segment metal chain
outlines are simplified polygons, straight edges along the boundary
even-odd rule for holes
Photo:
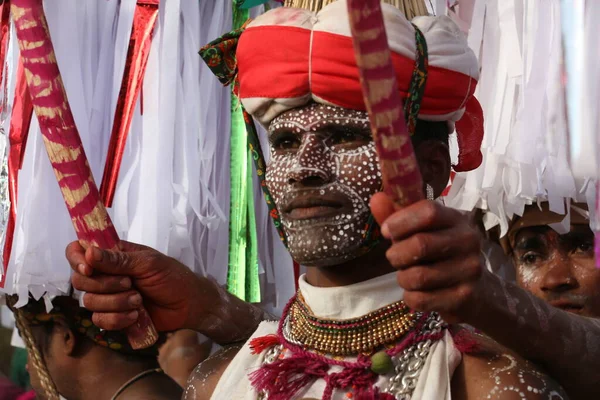
[[[420,374],[429,354],[431,347],[436,341],[427,340],[418,343],[406,349],[396,356],[394,361],[395,365],[395,375],[389,379],[388,386],[383,392],[391,394],[398,400],[410,400],[417,383]],[[437,313],[432,313],[426,322],[424,327],[421,332],[424,335],[436,334],[442,330],[444,323]]]

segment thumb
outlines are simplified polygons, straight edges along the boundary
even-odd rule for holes
[[[153,249],[147,246],[135,243],[122,240],[121,240],[119,244],[119,249],[124,252],[128,252],[143,251],[153,250]]]
[[[375,193],[371,198],[369,205],[370,204],[371,211],[377,222],[379,226],[383,226],[384,221],[396,211],[397,211],[397,206],[393,202],[389,196],[383,192]]]
[[[135,274],[131,267],[131,255],[125,252],[119,251],[106,250],[93,246],[91,246],[86,249],[85,256],[86,261],[91,268],[96,272],[113,275],[122,275],[127,276]]]

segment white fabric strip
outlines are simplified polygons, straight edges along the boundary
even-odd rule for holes
[[[230,88],[224,88],[198,55],[199,48],[231,29],[231,1],[161,1],[143,86],[143,114],[138,100],[126,146],[112,208],[109,212],[121,238],[150,246],[178,259],[197,273],[214,277],[222,284],[226,283],[228,255]],[[97,184],[101,180],[125,63],[135,8],[136,0],[110,1],[87,1],[51,0],[52,5],[45,8],[52,38],[71,107]],[[19,196],[16,227],[6,287],[0,293],[20,293],[24,306],[29,290],[37,299],[46,292],[49,297],[68,293],[71,271],[64,257],[65,246],[76,237],[42,142],[35,114],[31,126],[22,169],[19,174]],[[277,314],[294,291],[292,264],[276,233],[260,191],[260,186],[256,184],[256,202],[263,289],[266,308]],[[12,106],[18,48],[14,31],[9,46],[9,106]],[[263,6],[251,11],[255,14],[264,12]],[[3,128],[8,132],[10,114]],[[275,283],[281,288],[281,295],[275,292]]]
[[[476,94],[483,108],[485,119],[485,133],[482,149],[484,161],[476,171],[456,174],[449,194],[444,200],[447,205],[463,210],[470,210],[477,206],[487,211],[484,220],[487,229],[500,224],[502,236],[507,232],[508,223],[513,216],[522,214],[525,206],[540,201],[548,201],[552,211],[562,214],[566,213],[565,201],[571,199],[577,202],[586,202],[592,211],[595,207],[594,184],[585,176],[574,178],[569,165],[564,98],[560,78],[561,40],[559,0],[494,1],[476,0],[473,9],[473,20],[469,34],[469,43],[479,58],[482,73]],[[567,214],[565,220],[554,228],[564,230],[569,221]]]

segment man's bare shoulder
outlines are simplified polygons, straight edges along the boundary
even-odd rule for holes
[[[183,400],[209,400],[211,397],[221,377],[231,362],[235,357],[243,345],[232,345],[225,347],[198,365],[194,370],[190,376],[187,383],[186,389],[183,395]]]
[[[463,399],[536,400],[559,400],[568,398],[561,386],[537,367],[489,338],[463,330],[461,334],[463,338],[472,340],[475,345],[476,351],[463,355],[463,359],[454,374],[452,381],[452,399]]]

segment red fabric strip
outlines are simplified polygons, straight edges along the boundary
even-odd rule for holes
[[[152,34],[158,14],[158,0],[138,0],[136,7],[124,73],[120,90],[103,176],[100,188],[100,197],[106,207],[111,207],[113,201],[123,155],[137,100],[140,94],[152,41]]]
[[[6,272],[11,253],[15,226],[16,222],[16,212],[18,188],[18,173],[22,166],[28,134],[33,113],[33,106],[28,89],[22,61],[19,59],[17,71],[17,76],[15,92],[9,132],[9,144],[8,167],[10,210],[8,223],[7,223],[5,240],[3,252],[3,264]],[[0,287],[4,287],[6,273],[0,281]]]
[[[4,74],[7,69],[5,62],[10,34],[10,0],[5,0],[0,6],[0,84],[3,83]],[[15,220],[14,220],[12,200],[11,198],[11,207],[9,217],[6,228],[4,250],[2,264],[2,274],[0,274],[0,288],[4,287],[6,279],[6,274],[8,266],[8,262],[10,255],[10,250],[12,246],[12,240],[14,229]],[[7,86],[5,82],[3,86],[4,96],[4,100],[0,106],[0,111],[1,113],[6,105],[7,93]],[[9,180],[9,198],[10,198],[11,183]],[[9,173],[9,178],[10,180],[10,171]]]
[[[1,8],[0,15],[0,67],[0,82],[2,82],[4,75],[4,68],[9,39],[10,37],[10,1],[6,0],[0,7]]]

